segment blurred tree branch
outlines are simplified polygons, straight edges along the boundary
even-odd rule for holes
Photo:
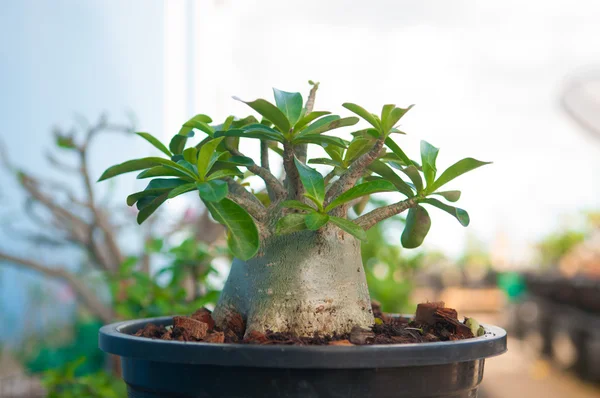
[[[73,290],[77,296],[81,299],[90,312],[106,323],[110,322],[114,319],[114,315],[112,309],[100,301],[93,292],[86,286],[84,282],[79,279],[73,274],[60,267],[45,265],[30,259],[14,256],[0,252],[0,259],[17,266],[21,266],[41,273],[49,277],[65,281]]]
[[[20,238],[36,246],[41,244],[70,245],[81,248],[89,255],[88,262],[92,269],[102,272],[109,278],[118,276],[120,267],[130,253],[119,244],[118,235],[122,226],[117,218],[120,209],[111,209],[109,200],[99,200],[89,169],[89,154],[95,139],[108,133],[132,134],[135,128],[133,122],[126,124],[112,124],[105,115],[101,115],[94,125],[80,119],[79,128],[65,131],[55,127],[53,134],[58,149],[72,154],[76,160],[71,165],[63,160],[63,153],[56,155],[53,150],[46,154],[46,159],[51,167],[64,177],[60,182],[24,171],[11,162],[6,149],[0,141],[0,164],[16,177],[25,194],[24,213],[34,223],[35,231],[28,231],[3,223],[4,229],[13,236]],[[113,320],[115,316],[111,303],[105,303],[76,275],[64,268],[38,260],[13,255],[0,249],[0,260],[21,267],[34,270],[48,277],[62,280],[71,287],[88,310],[105,322]],[[222,237],[224,230],[222,226],[213,222],[204,210],[200,215],[190,217],[188,211],[161,236],[167,237],[183,230],[191,230],[197,240],[212,244]],[[147,245],[153,240],[157,216],[143,228],[142,242]],[[139,268],[146,274],[150,274],[150,252],[142,250],[138,258]],[[83,193],[77,196],[72,189],[74,177],[83,185]],[[123,283],[118,297],[126,297],[127,283]],[[190,289],[196,289],[192,280]]]

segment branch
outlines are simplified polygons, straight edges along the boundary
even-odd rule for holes
[[[358,180],[362,176],[364,172],[371,163],[378,158],[382,150],[384,141],[383,138],[379,138],[375,143],[372,149],[368,152],[362,155],[351,163],[347,170],[340,176],[338,180],[334,182],[328,190],[326,196],[326,201],[325,205],[327,205],[333,201],[338,196],[352,187]]]
[[[93,228],[82,218],[57,203],[49,196],[42,192],[39,182],[33,178],[25,174],[21,174],[20,179],[23,187],[33,200],[35,200],[46,208],[54,217],[55,221],[53,224],[57,229],[61,229],[66,231],[70,240],[78,243],[87,248],[90,253],[100,267],[105,271],[111,271],[111,262],[93,237]]]
[[[307,115],[313,111],[316,95],[316,93],[319,87],[319,83],[314,83],[310,82],[312,85],[308,98],[305,105],[305,110],[304,114]],[[307,159],[307,150],[308,144],[302,144],[295,147],[296,156],[301,162],[306,163]]]
[[[262,140],[261,139],[260,144],[260,145],[261,167],[269,171],[270,171],[269,159],[269,155],[268,151],[269,149],[269,145],[267,140]]]
[[[267,218],[267,211],[263,204],[252,194],[244,187],[233,179],[228,177],[226,180],[228,184],[229,192],[228,197],[241,206],[245,208],[251,216],[260,222],[264,222]]]
[[[416,207],[418,203],[416,198],[409,198],[393,204],[378,208],[355,219],[354,222],[361,226],[364,230],[368,230],[376,224],[388,218],[401,213],[410,208]]]
[[[287,193],[288,199],[293,199],[302,200],[302,195],[304,191],[299,175],[299,173],[294,161],[295,153],[294,147],[287,142],[284,142],[283,164],[286,174],[286,179]]]
[[[0,252],[0,259],[13,264],[17,264],[23,267],[37,271],[47,276],[65,281],[82,301],[85,306],[95,315],[101,319],[105,323],[110,323],[114,318],[112,309],[100,301],[85,284],[85,283],[72,274],[60,268],[50,267],[28,259],[14,256]]]
[[[306,103],[305,108],[306,109],[305,114],[309,114],[313,111],[316,95],[316,93],[319,87],[320,82],[315,82],[317,83],[314,83],[310,91],[309,96]]]
[[[281,199],[285,198],[286,194],[286,189],[276,177],[268,170],[255,164],[251,166],[247,166],[248,170],[259,177],[264,181],[272,203],[273,203]],[[238,150],[232,147],[228,147],[229,152],[236,156],[246,156]]]
[[[88,129],[83,145],[77,148],[80,159],[80,171],[84,184],[86,193],[88,197],[88,204],[93,216],[93,221],[90,230],[90,242],[93,241],[93,234],[96,226],[102,231],[109,251],[114,261],[112,269],[118,267],[124,261],[124,257],[117,243],[116,236],[104,214],[102,214],[96,205],[94,192],[91,181],[87,165],[87,151],[92,140],[97,133],[103,130],[130,132],[132,129],[126,126],[112,125],[107,125],[103,116],[95,126]]]

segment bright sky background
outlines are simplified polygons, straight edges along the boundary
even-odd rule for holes
[[[494,163],[457,180],[454,186],[464,191],[459,205],[470,212],[472,223],[466,231],[452,218],[432,208],[433,226],[426,245],[456,256],[462,250],[467,230],[489,244],[501,241],[504,255],[518,263],[527,260],[531,243],[581,209],[598,207],[600,194],[600,144],[566,117],[558,103],[562,85],[570,74],[600,66],[600,3],[592,0],[415,1],[223,0],[60,0],[49,3],[32,0],[5,0],[0,17],[0,136],[16,162],[47,175],[42,152],[52,144],[51,125],[70,125],[74,111],[93,119],[104,109],[118,120],[126,110],[133,109],[140,121],[139,128],[165,138],[173,134],[187,117],[200,112],[223,118],[230,113],[246,114],[246,108],[230,98],[271,98],[271,88],[308,91],[308,78],[322,82],[316,107],[347,113],[340,105],[350,100],[377,112],[384,103],[416,106],[403,120],[403,128],[409,135],[397,139],[411,156],[418,157],[419,140],[424,139],[441,148],[438,160],[442,168],[467,155]],[[115,139],[100,143],[93,161],[93,174],[130,156],[126,153],[151,154],[149,147],[141,140]],[[26,300],[21,284],[34,279],[31,273],[0,268],[0,302],[9,303],[0,312],[14,320],[18,310],[14,304]],[[17,187],[8,176],[0,173],[0,216],[17,214],[19,198]],[[0,232],[1,249],[23,250],[18,241]],[[39,252],[39,256],[70,262],[69,254]],[[122,192],[131,190],[134,177],[121,179]],[[180,210],[183,201],[172,201],[171,210]]]

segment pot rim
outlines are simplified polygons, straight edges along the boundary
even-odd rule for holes
[[[105,352],[123,357],[160,362],[180,363],[199,365],[280,368],[328,368],[347,369],[400,367],[438,365],[477,360],[500,355],[507,351],[507,335],[505,330],[497,326],[483,324],[487,333],[483,336],[459,341],[420,343],[353,346],[328,346],[260,345],[170,341],[133,336],[132,333],[144,327],[148,323],[166,326],[172,325],[172,316],[118,322],[104,326],[99,330],[99,348]]]

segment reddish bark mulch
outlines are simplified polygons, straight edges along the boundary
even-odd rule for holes
[[[406,318],[390,317],[383,313],[377,303],[373,303],[373,312],[376,322],[370,329],[354,328],[349,334],[320,336],[316,334],[311,337],[300,337],[285,333],[267,331],[267,333],[251,332],[245,337],[245,322],[239,314],[233,314],[222,329],[216,326],[209,310],[201,308],[189,317],[175,316],[172,327],[157,326],[153,324],[147,324],[144,328],[137,331],[134,335],[148,338],[192,342],[225,343],[235,343],[265,345],[334,345],[338,346],[384,344],[400,344],[460,340],[474,337],[471,329],[458,319],[456,310],[446,307],[442,301],[437,303],[423,303],[418,305],[415,318],[411,320]]]

